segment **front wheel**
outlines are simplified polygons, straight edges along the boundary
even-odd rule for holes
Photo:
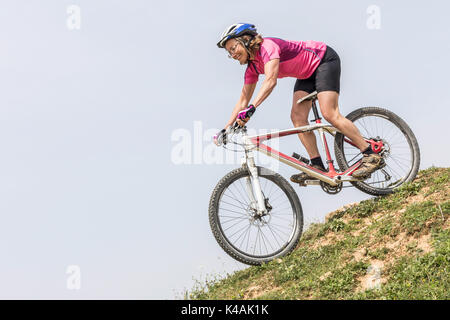
[[[362,191],[372,195],[384,195],[394,192],[392,191],[407,182],[412,181],[416,176],[419,169],[420,159],[420,153],[418,144],[414,134],[405,121],[391,111],[376,107],[365,107],[356,110],[348,114],[346,118],[353,122],[365,139],[383,140],[384,149],[382,155],[386,163],[385,167],[374,172],[369,179],[359,182],[350,182],[357,188]],[[341,133],[337,133],[335,139],[335,153],[337,162],[341,171],[344,171],[361,159],[362,155],[359,149],[349,143]]]
[[[286,255],[295,249],[302,233],[303,223],[303,215],[301,205],[295,190],[281,175],[265,168],[257,167],[260,183],[268,213],[262,216],[258,215],[249,195],[249,188],[251,176],[246,168],[242,167],[232,171],[220,180],[212,194],[209,206],[209,220],[212,231],[217,241],[227,254],[240,262],[251,265],[258,265]]]

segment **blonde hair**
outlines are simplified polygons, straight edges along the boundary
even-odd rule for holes
[[[260,34],[259,34],[255,36],[245,35],[235,38],[238,41],[242,44],[247,51],[249,55],[249,60],[253,60],[255,58],[256,54],[260,48],[261,44],[264,40]],[[245,44],[247,44],[248,43],[247,47]]]

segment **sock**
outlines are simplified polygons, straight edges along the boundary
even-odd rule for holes
[[[372,154],[374,153],[370,144],[362,153],[368,155]]]
[[[315,158],[309,159],[311,160],[311,164],[314,165],[320,166],[324,171],[325,169],[325,168],[322,161],[321,157],[320,156]]]

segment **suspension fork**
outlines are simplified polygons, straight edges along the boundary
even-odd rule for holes
[[[265,200],[262,191],[258,174],[258,169],[256,165],[254,160],[254,156],[252,151],[246,150],[245,153],[245,159],[243,159],[250,175],[246,179],[246,190],[249,197],[251,201],[251,207],[256,210],[259,215],[262,215],[268,212],[265,205]]]

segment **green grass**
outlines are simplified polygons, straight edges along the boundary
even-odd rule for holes
[[[433,233],[433,241],[434,251],[422,256],[416,255],[401,257],[397,263],[388,270],[389,281],[378,290],[370,290],[356,296],[354,298],[369,299],[387,299],[391,300],[414,299],[450,299],[450,230],[435,230]]]
[[[440,211],[435,203],[431,201],[427,201],[422,203],[415,203],[407,207],[401,218],[401,222],[402,226],[406,229],[409,234],[414,234],[414,233],[423,231],[427,229],[427,223],[433,218],[437,218]]]
[[[448,226],[450,211],[449,181],[450,169],[433,167],[426,170],[420,171],[418,179],[405,185],[389,196],[375,198],[361,202],[357,205],[337,213],[325,223],[312,224],[304,234],[297,249],[288,256],[257,267],[251,267],[223,277],[211,277],[206,281],[198,282],[185,296],[190,299],[242,299],[246,298],[269,299],[450,299],[450,233]],[[383,261],[384,265],[381,274],[383,282],[377,289],[363,291],[360,280],[370,271],[372,260]],[[431,251],[426,253],[418,247],[418,238],[426,233],[431,235]],[[401,255],[392,244],[403,238],[404,243]],[[418,194],[426,198],[421,203],[410,199],[422,199]]]
[[[369,251],[368,254],[371,257],[378,260],[384,260],[386,256],[390,251],[391,250],[385,247],[381,247],[383,248],[379,248],[373,251]]]

